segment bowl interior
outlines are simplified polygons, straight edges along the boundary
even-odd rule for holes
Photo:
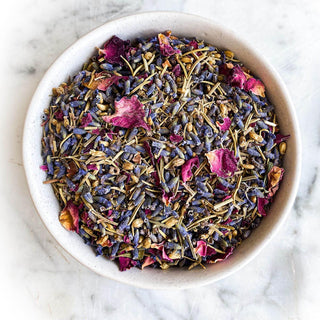
[[[222,278],[238,269],[255,256],[274,234],[280,226],[293,203],[297,188],[300,170],[300,155],[299,132],[293,108],[285,88],[278,76],[270,65],[252,49],[233,34],[220,26],[201,17],[185,14],[170,12],[153,12],[134,15],[109,22],[84,36],[64,52],[53,64],[49,69],[38,86],[30,105],[25,124],[23,146],[24,165],[31,194],[36,207],[45,225],[58,242],[73,256],[82,263],[101,275],[120,281],[134,285],[149,288],[185,288],[205,284]],[[261,224],[243,244],[237,248],[232,256],[224,262],[208,266],[206,270],[196,268],[190,271],[176,269],[172,268],[166,271],[151,269],[138,270],[132,269],[125,272],[119,272],[116,264],[101,257],[97,257],[90,247],[84,244],[81,238],[75,234],[67,231],[59,224],[58,217],[60,209],[50,185],[43,185],[42,182],[45,178],[45,173],[38,169],[42,162],[40,151],[42,130],[40,117],[44,108],[49,105],[51,89],[67,79],[81,69],[82,65],[94,52],[96,46],[100,46],[113,35],[126,39],[133,39],[139,36],[150,36],[166,30],[172,30],[174,35],[183,36],[195,36],[221,48],[232,50],[240,60],[265,82],[268,97],[275,106],[282,133],[291,134],[284,163],[286,173],[281,187],[278,192],[269,214]]]

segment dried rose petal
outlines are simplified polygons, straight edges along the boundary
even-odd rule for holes
[[[233,68],[233,64],[231,63],[226,63],[228,64],[223,64],[219,66],[219,74],[226,76],[227,80],[228,78],[229,77],[231,73]]]
[[[120,271],[125,271],[137,265],[137,261],[132,260],[132,259],[125,257],[119,257],[119,267]]]
[[[216,188],[223,191],[227,192],[230,190],[228,188],[224,186],[219,182],[216,186]]]
[[[246,76],[245,74],[239,65],[235,65],[237,66],[234,66],[227,80],[227,81],[230,85],[238,87],[241,89],[243,89],[245,85],[246,81]]]
[[[144,149],[145,149],[149,156],[151,160],[151,162],[154,166],[155,165],[155,161],[154,156],[151,149],[150,145],[148,141],[144,141],[143,144]]]
[[[66,229],[70,231],[74,231],[79,232],[79,211],[77,206],[70,200],[69,200],[64,208],[61,212],[59,216],[59,220],[62,226]]]
[[[109,87],[114,84],[118,84],[119,81],[124,78],[128,78],[126,77],[113,75],[111,77],[98,80],[99,82],[97,89],[104,91],[106,91],[108,87]]]
[[[190,41],[189,45],[193,47],[194,49],[198,49],[198,45],[197,41],[193,40],[191,41]]]
[[[233,253],[234,249],[233,247],[228,247],[226,250],[226,252],[224,254],[218,253],[212,257],[213,258],[209,260],[208,258],[207,263],[215,263],[217,262],[226,260],[229,256]]]
[[[179,135],[173,134],[170,136],[170,141],[173,143],[180,143],[183,139],[183,137]]]
[[[175,198],[174,194],[172,192],[166,193],[163,189],[162,194],[162,200],[165,205],[168,206]]]
[[[46,165],[42,165],[41,164],[40,169],[44,171],[48,171],[48,166]]]
[[[290,135],[286,135],[278,134],[277,133],[276,138],[274,141],[277,145],[278,144],[282,142],[287,141],[290,137]]]
[[[131,242],[129,236],[127,235],[125,235],[123,239],[124,242],[126,243],[130,243]]]
[[[263,83],[259,80],[254,78],[250,78],[246,81],[244,89],[247,91],[250,91],[256,95],[263,97],[265,97],[265,87]]]
[[[181,74],[181,69],[180,64],[176,64],[174,68],[172,69],[172,73],[177,77],[179,77]]]
[[[230,199],[232,196],[233,195],[229,195],[225,196],[222,200],[223,201]]]
[[[258,211],[262,216],[266,216],[267,214],[264,208],[269,202],[269,199],[265,198],[257,198],[257,207]]]
[[[146,267],[153,264],[155,261],[154,259],[149,256],[147,256],[144,261],[141,267],[142,270]]]
[[[135,95],[130,98],[124,97],[119,101],[115,101],[115,113],[110,116],[102,116],[103,120],[116,126],[127,128],[141,127],[147,130],[150,130],[150,126],[145,123],[144,118],[145,114],[143,108],[143,106]]]
[[[63,111],[60,109],[56,111],[54,115],[57,120],[62,121],[64,118]]]
[[[271,170],[269,171],[268,176],[268,184],[269,190],[268,188],[269,193],[268,198],[273,197],[279,188],[279,184],[283,177],[284,171],[284,169],[276,166],[273,166]]]
[[[98,170],[97,166],[94,164],[89,164],[88,166],[87,164],[87,169],[90,170]]]
[[[110,63],[116,63],[123,64],[123,59],[122,61],[121,56],[125,56],[126,51],[130,42],[129,40],[125,41],[124,41],[116,36],[114,36],[106,42],[104,46],[104,50],[100,50],[104,55],[106,60]]]
[[[160,185],[160,180],[157,172],[155,171],[151,173],[152,178],[153,177],[155,185],[158,186]]]
[[[170,56],[176,54],[176,53],[179,54],[181,53],[181,51],[177,49],[175,49],[171,46],[168,38],[163,34],[159,33],[158,36],[158,38],[160,46],[160,51],[163,56]]]
[[[91,115],[92,114],[88,113],[86,115],[82,117],[81,121],[81,125],[80,128],[83,128],[88,126],[92,121],[93,120]]]
[[[223,123],[220,123],[218,120],[216,123],[220,128],[220,130],[224,132],[228,130],[229,130],[230,127],[232,122],[230,118],[229,117],[225,117],[223,120]]]
[[[147,216],[152,214],[152,213],[151,209],[145,209],[145,213]]]
[[[205,241],[201,240],[199,241],[197,241],[197,246],[195,250],[195,252],[199,254],[199,255],[203,257],[207,255],[207,245]]]
[[[193,175],[192,170],[192,169],[194,166],[198,168],[199,166],[199,158],[197,157],[190,159],[183,164],[181,168],[181,173],[183,182],[186,182],[190,180]]]
[[[164,260],[172,262],[173,260],[168,257],[165,251],[164,245],[164,241],[158,244],[155,243],[151,244],[151,248],[154,248],[160,251],[161,251],[161,256],[162,260]]]
[[[94,223],[93,222],[90,218],[87,212],[85,211],[81,213],[80,216],[81,220],[89,227],[92,228],[94,227]],[[81,209],[80,206],[78,207],[79,211]],[[84,204],[82,203],[81,203],[82,205]]]
[[[207,158],[210,165],[211,172],[215,173],[220,177],[226,178],[229,177],[233,176],[234,173],[237,169],[237,160],[235,157],[233,152],[227,149],[217,149],[205,154]]]

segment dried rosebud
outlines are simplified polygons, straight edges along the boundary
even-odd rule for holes
[[[106,60],[110,63],[118,63],[122,65],[123,61],[120,56],[125,56],[125,54],[130,42],[129,40],[125,41],[124,41],[116,36],[114,36],[106,42],[104,46],[104,50],[100,50],[104,55]]]
[[[70,231],[74,231],[79,232],[79,210],[77,206],[71,201],[68,201],[66,205],[59,215],[59,220],[62,226],[66,229]]]
[[[268,184],[269,190],[268,188],[269,194],[269,198],[274,196],[277,191],[279,188],[279,184],[283,177],[284,171],[284,169],[276,166],[273,166],[271,170],[269,171],[268,176]]]
[[[119,257],[119,267],[120,271],[125,271],[135,266],[136,266],[137,262],[129,258],[125,257]]]
[[[235,157],[233,152],[227,149],[217,149],[205,154],[207,158],[210,165],[211,172],[215,173],[220,177],[225,178],[233,176],[234,173],[237,169],[237,160]]]
[[[120,101],[115,101],[115,113],[110,116],[102,116],[103,120],[116,126],[127,128],[141,127],[147,130],[150,130],[150,127],[145,123],[144,118],[145,114],[144,113],[143,106],[135,95],[130,98],[124,97],[119,100]]]
[[[199,168],[199,160],[198,156],[187,161],[182,165],[181,172],[183,182],[186,182],[190,180],[193,174],[192,172],[192,168],[195,167]]]

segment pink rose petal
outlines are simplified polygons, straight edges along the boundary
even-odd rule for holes
[[[114,75],[108,78],[104,78],[99,80],[99,85],[98,83],[97,89],[104,91],[106,91],[108,87],[109,87],[114,84],[118,84],[118,82],[122,79],[126,78],[128,77]]]
[[[154,248],[162,252],[161,253],[162,260],[164,260],[172,262],[173,260],[168,257],[165,251],[164,244],[164,242],[162,242],[158,244],[155,243],[151,244],[151,248]]]
[[[97,166],[94,164],[89,164],[88,166],[87,164],[87,169],[90,170],[98,170]]]
[[[224,132],[228,130],[229,130],[230,127],[232,122],[230,118],[229,117],[225,117],[223,120],[223,123],[220,123],[218,120],[216,123],[220,128],[221,131]]]
[[[198,45],[197,41],[193,40],[191,41],[190,41],[189,45],[193,47],[194,49],[198,49]]]
[[[207,255],[207,245],[205,241],[201,240],[199,241],[197,241],[197,246],[195,250],[195,252],[199,254],[199,255],[203,257]]]
[[[208,246],[207,245],[205,241],[201,240],[197,241],[197,246],[195,250],[195,252],[199,254],[200,256],[205,257],[211,256],[216,254],[217,252],[212,248]]]
[[[269,193],[268,196],[269,198],[273,197],[279,188],[279,184],[283,177],[284,171],[286,171],[282,168],[275,166],[274,165],[270,171],[269,170],[268,177],[268,184],[269,190],[268,188]]]
[[[125,57],[125,54],[127,49],[130,42],[131,41],[124,41],[121,39],[115,36],[114,36],[109,40],[108,40],[104,46],[104,50],[100,50],[104,55],[106,60],[110,63],[117,63],[121,64],[124,62],[121,58],[121,56]]]
[[[142,270],[146,267],[153,264],[155,261],[154,259],[149,256],[147,256],[144,261],[141,267]]]
[[[181,74],[181,69],[180,64],[176,64],[174,68],[173,67],[172,72],[175,76],[175,77],[179,77]]]
[[[234,249],[233,247],[229,247],[224,254],[217,254],[218,257],[211,262],[217,263],[216,262],[227,260],[226,259],[233,253]]]
[[[54,115],[57,120],[62,121],[64,118],[63,111],[60,109],[56,111]]]
[[[147,216],[152,214],[152,213],[151,209],[145,209],[145,213]]]
[[[91,115],[92,114],[88,113],[86,115],[82,117],[81,121],[81,125],[80,128],[83,128],[88,126],[92,121],[93,120]]]
[[[237,169],[237,160],[235,157],[233,152],[227,149],[217,149],[205,154],[207,158],[210,165],[211,172],[215,173],[220,177],[227,178],[233,176],[234,173]]]
[[[123,239],[124,242],[126,243],[130,243],[131,242],[129,236],[127,235],[125,235]]]
[[[257,207],[258,211],[262,216],[266,216],[267,214],[264,208],[269,202],[270,200],[266,198],[257,198]]]
[[[155,165],[155,161],[154,156],[151,149],[150,145],[148,141],[144,141],[143,146],[146,151],[148,154],[151,160],[151,162],[154,166]]]
[[[278,144],[282,142],[287,141],[290,137],[290,135],[287,135],[277,134],[276,137],[277,138],[273,141]]]
[[[246,81],[246,76],[245,74],[239,65],[235,65],[237,66],[234,66],[227,80],[227,81],[230,85],[238,87],[241,89],[243,89],[245,85]]]
[[[177,49],[174,49],[170,44],[168,37],[167,37],[163,34],[159,33],[158,36],[158,38],[160,46],[160,51],[163,56],[170,56],[176,54],[176,53],[179,54],[181,53],[181,51]]]
[[[216,186],[217,189],[227,192],[229,191],[229,189],[221,184],[222,183],[218,183]]]
[[[183,139],[183,137],[179,135],[173,134],[172,134],[169,139],[171,139],[169,140],[173,143],[180,143]]]
[[[143,108],[143,106],[135,95],[130,98],[124,97],[119,101],[115,101],[115,113],[110,116],[102,116],[103,120],[116,126],[127,128],[141,127],[147,130],[150,130],[150,126],[145,123],[144,118],[145,114]]]
[[[66,205],[61,212],[59,216],[59,220],[63,227],[70,231],[74,231],[79,232],[79,210],[77,206],[70,200],[69,200]]]
[[[165,205],[168,206],[175,198],[174,194],[172,192],[166,193],[163,189],[162,194],[162,200]]]
[[[181,168],[181,173],[183,182],[186,182],[190,180],[193,175],[192,170],[193,167],[199,167],[199,158],[197,157],[190,159],[183,164]]]
[[[80,216],[81,220],[89,227],[94,227],[94,223],[93,222],[90,218],[87,212],[85,211],[81,213]],[[80,210],[80,205],[79,208]]]
[[[132,260],[131,258],[125,257],[119,257],[119,267],[120,271],[125,271],[137,265],[137,261]]]
[[[256,95],[263,97],[265,97],[265,87],[263,83],[259,80],[254,78],[249,78],[246,82],[244,88],[247,91],[249,91],[255,94]]]
[[[44,171],[48,171],[48,166],[46,165],[42,165],[41,164],[40,169]]]

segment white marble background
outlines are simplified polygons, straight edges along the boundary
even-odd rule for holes
[[[319,241],[320,213],[319,153],[320,149],[320,58],[320,2],[316,0],[275,0],[267,1],[245,0],[212,1],[192,0],[187,1],[98,0],[94,1],[76,0],[64,1],[12,0],[1,4],[0,29],[1,42],[0,67],[1,72],[0,137],[1,145],[0,170],[1,174],[0,193],[0,236],[0,319],[6,319],[212,319],[319,319],[320,247]],[[23,123],[29,102],[37,84],[48,67],[61,52],[78,38],[100,24],[119,15],[147,10],[175,10],[197,14],[213,19],[234,30],[241,36],[255,45],[277,69],[285,81],[293,98],[301,126],[303,145],[303,168],[301,185],[294,209],[280,233],[256,259],[240,271],[226,279],[202,288],[180,291],[148,291],[127,286],[98,276],[81,265],[67,254],[55,241],[42,224],[35,211],[27,187],[22,164],[21,147]]]

